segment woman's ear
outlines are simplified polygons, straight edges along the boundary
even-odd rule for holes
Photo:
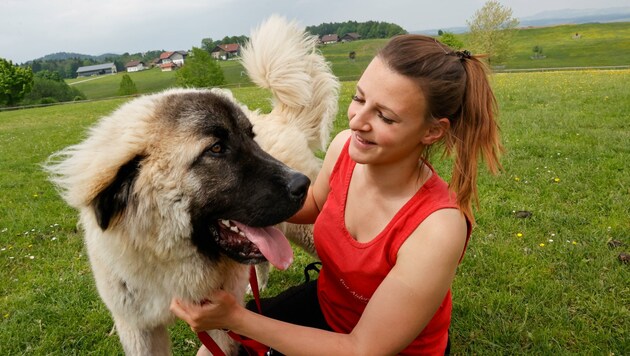
[[[444,137],[448,132],[450,128],[450,121],[446,118],[440,118],[442,119],[431,120],[430,125],[423,137],[422,142],[425,145],[430,145],[438,141]]]

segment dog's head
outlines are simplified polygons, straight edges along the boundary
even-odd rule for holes
[[[290,245],[270,226],[288,219],[302,206],[309,186],[307,177],[289,168],[262,150],[255,141],[251,123],[242,111],[229,97],[205,90],[177,89],[133,100],[94,126],[86,140],[59,153],[57,162],[47,165],[68,203],[90,216],[103,231],[149,241],[134,241],[134,245],[159,244],[159,248],[166,249],[178,243],[193,243],[201,253],[212,259],[226,256],[243,263],[257,263],[264,260],[263,253],[277,267],[286,267],[290,261]]]

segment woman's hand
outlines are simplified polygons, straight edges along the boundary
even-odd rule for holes
[[[188,323],[193,331],[197,332],[214,329],[230,329],[229,326],[235,314],[242,306],[236,302],[234,296],[222,290],[217,290],[211,294],[208,298],[200,303],[190,303],[177,299],[173,299],[170,306],[170,310],[179,318]]]

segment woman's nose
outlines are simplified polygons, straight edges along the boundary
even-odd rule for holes
[[[366,131],[370,129],[368,111],[363,108],[355,111],[349,115],[349,128],[353,130],[362,131]]]

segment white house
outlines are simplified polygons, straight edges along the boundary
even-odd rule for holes
[[[144,63],[145,62],[134,60],[129,62],[125,65],[127,72],[136,72],[141,71],[147,68]]]
[[[163,52],[160,56],[160,64],[168,63],[170,62],[174,63],[179,66],[183,66],[185,58],[187,54],[186,52],[182,51],[172,51],[170,52]]]

